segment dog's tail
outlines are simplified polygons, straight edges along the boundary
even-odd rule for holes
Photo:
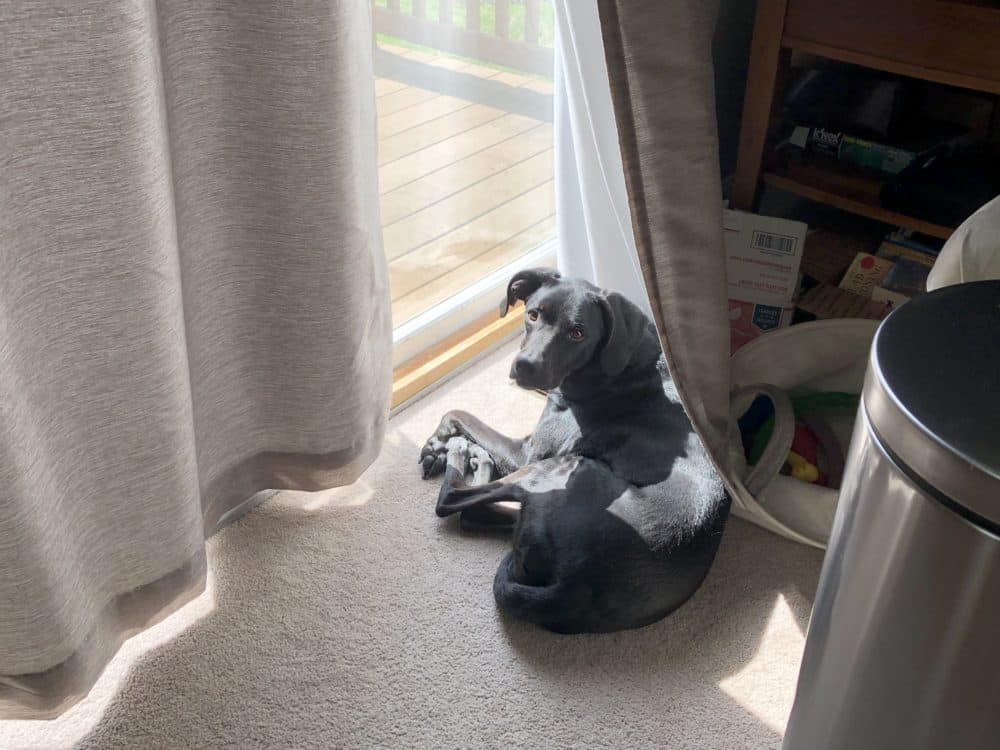
[[[573,633],[582,631],[579,615],[584,611],[564,587],[559,584],[540,586],[533,586],[520,583],[514,579],[514,553],[509,553],[500,564],[495,577],[493,589],[496,601],[500,609],[511,617],[530,622],[560,633]]]

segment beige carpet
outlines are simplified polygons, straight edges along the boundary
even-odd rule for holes
[[[129,641],[89,698],[53,722],[0,722],[0,748],[319,748],[689,748],[699,750],[777,747],[786,722],[821,555],[732,519],[711,577],[693,600],[667,620],[639,631],[600,636],[561,637],[497,617],[490,584],[506,543],[501,539],[464,536],[431,512],[438,485],[419,480],[417,449],[447,407],[464,407],[513,432],[527,432],[540,410],[542,400],[507,384],[508,350],[495,355],[394,419],[383,455],[357,486],[319,496],[280,494],[212,540],[208,548],[214,578],[207,593],[152,630]]]

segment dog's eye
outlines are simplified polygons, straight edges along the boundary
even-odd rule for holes
[[[527,318],[532,322],[536,322],[539,316],[539,312],[536,310],[530,310],[527,314]]]
[[[584,330],[580,326],[576,326],[569,330],[569,336],[572,340],[577,341],[583,340],[584,336]]]

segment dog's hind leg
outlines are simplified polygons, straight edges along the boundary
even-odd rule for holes
[[[510,533],[516,525],[520,508],[519,503],[499,501],[495,503],[471,507],[461,512],[460,517],[461,528],[466,531],[478,531]],[[494,466],[492,459],[483,447],[476,445],[471,445],[469,450],[470,454],[470,466],[473,473],[470,486],[482,486],[493,480]]]
[[[580,461],[579,457],[569,456],[549,458],[528,465],[508,475],[479,486],[471,485],[465,480],[465,471],[468,467],[469,444],[461,438],[454,438],[449,441],[445,474],[439,494],[436,509],[437,514],[442,517],[467,510],[474,507],[485,506],[503,501],[522,502],[529,497],[565,488],[570,476]]]
[[[493,586],[494,596],[498,606],[503,612],[515,618],[536,624],[558,633],[571,633],[584,632],[589,629],[579,625],[593,606],[592,595],[586,586],[558,582],[540,585],[527,585],[516,580],[516,566],[515,554],[511,551],[501,562],[495,575]]]

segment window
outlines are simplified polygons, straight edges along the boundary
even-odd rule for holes
[[[395,364],[403,363],[472,322],[495,311],[509,275],[524,265],[554,264],[555,202],[553,183],[552,82],[554,11],[550,0],[374,0],[376,93],[378,114],[380,197],[385,249],[389,269],[396,348]]]

